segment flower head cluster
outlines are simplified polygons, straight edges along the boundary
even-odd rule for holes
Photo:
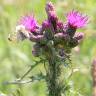
[[[54,7],[52,3],[50,2],[49,1],[46,5],[45,9],[47,14],[47,20],[43,21],[42,25],[40,26],[38,26],[37,22],[34,17],[29,15],[27,16],[22,17],[20,21],[18,26],[22,25],[23,27],[24,25],[25,31],[24,33],[23,30],[19,30],[18,33],[20,33],[24,34],[26,38],[27,38],[33,42],[37,43],[36,44],[35,48],[33,49],[35,50],[31,52],[35,54],[35,56],[38,56],[38,54],[42,53],[42,49],[44,51],[45,49],[45,54],[48,50],[48,48],[52,48],[53,47],[58,51],[62,50],[63,49],[66,53],[70,52],[71,49],[79,44],[80,40],[82,39],[84,35],[83,33],[78,33],[80,34],[75,33],[78,28],[82,28],[83,27],[87,24],[88,20],[88,17],[76,11],[72,11],[67,14],[67,22],[66,24],[60,20],[59,20]],[[28,33],[26,37],[26,32]],[[22,37],[21,34],[20,36]],[[25,39],[24,37],[23,39]],[[58,53],[60,53],[59,51]]]

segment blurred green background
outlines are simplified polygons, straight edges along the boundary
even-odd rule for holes
[[[46,91],[46,85],[43,81],[31,83],[23,85],[7,85],[3,83],[6,81],[12,81],[19,77],[23,75],[23,74],[29,67],[29,65],[34,63],[33,60],[37,59],[33,57],[31,53],[32,49],[32,43],[26,40],[27,41],[17,43],[13,43],[8,41],[8,34],[9,34],[15,31],[15,27],[20,17],[27,13],[33,12],[39,23],[40,25],[45,18],[46,20],[45,6],[46,0],[0,0],[0,93],[6,94],[8,96],[47,96],[45,95]],[[71,10],[74,9],[81,11],[83,13],[87,14],[89,17],[89,21],[90,21],[86,28],[82,29],[78,29],[78,31],[83,32],[85,33],[85,37],[78,47],[74,48],[72,52],[72,61],[74,68],[78,69],[78,71],[74,73],[69,82],[72,86],[71,94],[67,95],[70,96],[91,96],[92,92],[92,84],[91,69],[91,65],[92,61],[96,56],[96,9],[96,0],[49,0],[53,2],[56,8],[57,13],[60,19],[62,19],[65,23],[65,14]],[[36,74],[39,72],[44,71],[43,66],[40,65],[32,71],[30,75]]]

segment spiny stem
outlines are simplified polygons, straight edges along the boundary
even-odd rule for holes
[[[49,76],[50,74],[49,81],[49,96],[61,96],[61,94],[59,88],[60,88],[59,86],[59,82],[58,78],[59,80],[57,70],[58,70],[57,67],[56,62],[54,62],[50,60],[49,61],[50,66],[49,69],[50,71]]]
[[[54,51],[52,49],[52,52],[50,53],[52,53],[49,58],[48,61],[49,64],[48,65],[47,80],[48,87],[49,93],[49,95],[47,96],[61,96],[61,87],[60,83],[59,78],[61,71],[60,66],[57,62],[56,57],[56,55],[54,55]]]

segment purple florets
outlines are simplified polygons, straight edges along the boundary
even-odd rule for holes
[[[72,11],[68,13],[67,17],[68,23],[71,27],[76,28],[80,28],[85,26],[88,22],[88,17],[83,15],[83,14],[80,13],[76,11]]]
[[[25,15],[27,16],[22,17],[20,21],[19,20],[19,24],[24,26],[26,30],[27,29],[29,32],[35,32],[38,27],[37,21],[35,20],[33,16],[29,15]]]

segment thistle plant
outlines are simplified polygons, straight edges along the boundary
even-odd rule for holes
[[[84,37],[84,33],[76,33],[77,29],[80,28],[84,27],[88,22],[88,17],[82,14],[77,11],[73,10],[66,15],[67,21],[65,24],[63,21],[59,20],[54,7],[52,3],[50,2],[48,2],[45,8],[47,16],[47,19],[43,21],[41,25],[38,24],[33,15],[27,15],[23,17],[19,20],[18,24],[16,27],[16,34],[15,38],[18,40],[25,41],[23,40],[27,39],[32,42],[34,42],[34,44],[32,50],[32,55],[41,59],[41,61],[44,61],[44,65],[46,72],[46,74],[44,75],[42,74],[38,76],[40,76],[44,79],[45,79],[48,89],[48,96],[61,96],[65,91],[66,87],[64,82],[64,78],[62,78],[62,74],[64,74],[62,70],[64,65],[69,64],[69,66],[71,62],[70,57],[70,55],[72,48],[76,47]],[[12,38],[9,38],[9,40],[12,40]],[[32,69],[31,67],[30,71]]]

